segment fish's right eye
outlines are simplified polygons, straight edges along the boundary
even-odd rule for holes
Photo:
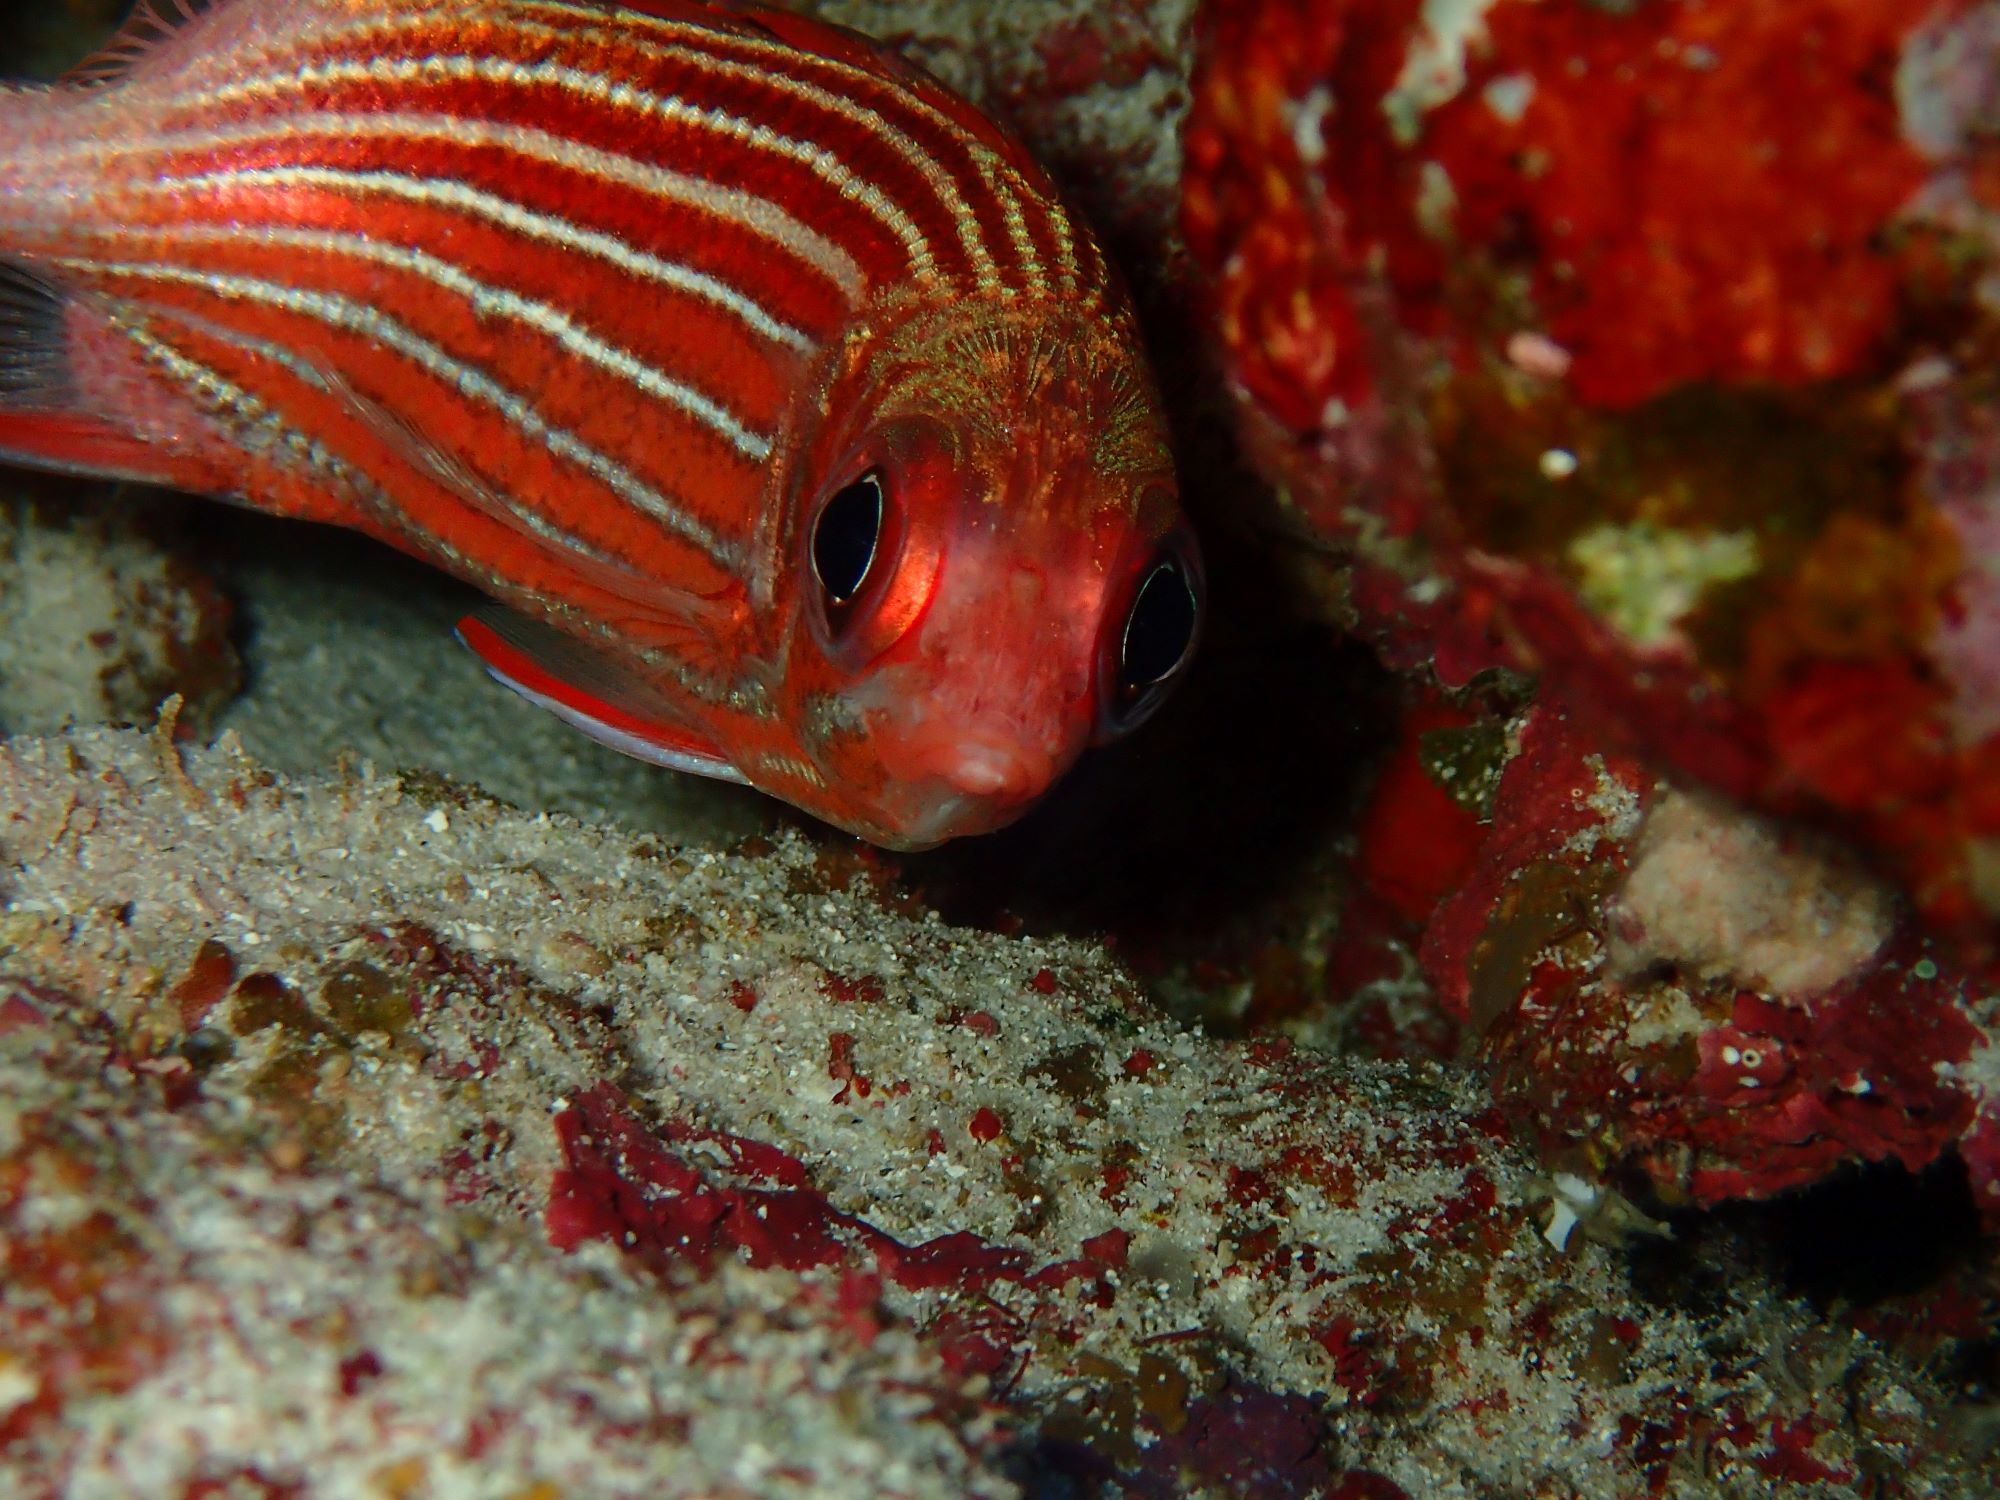
[[[814,572],[831,617],[836,618],[856,601],[865,588],[881,551],[886,507],[880,472],[871,470],[833,493],[823,506],[814,525],[810,555]]]
[[[810,631],[829,660],[845,671],[861,671],[904,638],[929,606],[939,572],[940,556],[935,530],[925,527],[922,501],[950,482],[951,474],[924,433],[891,432],[874,434],[868,448],[833,469],[808,516],[793,566],[802,573],[800,600]]]

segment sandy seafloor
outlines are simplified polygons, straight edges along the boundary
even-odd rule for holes
[[[477,594],[380,546],[325,530],[226,516],[218,521],[233,537],[230,583],[250,649],[250,687],[217,718],[216,729],[235,729],[251,753],[283,770],[304,771],[325,767],[330,747],[386,768],[425,769],[478,786],[510,802],[708,844],[773,827],[784,817],[766,798],[737,787],[661,771],[602,747],[496,684],[451,633],[458,618],[482,602]]]
[[[449,635],[467,592],[368,544],[242,516],[194,513],[182,535],[233,602],[246,682],[191,745],[137,729],[23,733],[0,746],[0,1494],[451,1497],[1092,1494],[1119,1474],[1136,1494],[1416,1496],[1625,1496],[1995,1492],[1975,1413],[1953,1412],[1938,1381],[1779,1293],[1746,1263],[1622,1239],[1615,1215],[1553,1247],[1549,1182],[1500,1138],[1475,1077],[1210,1038],[1168,1019],[1080,918],[1058,937],[956,930],[862,872],[848,845],[750,793],[652,770],[598,748],[494,685]],[[0,681],[49,705],[24,663],[91,656],[101,615],[55,603],[9,621]],[[0,580],[13,599],[89,599],[90,551],[9,553]],[[1052,836],[1044,876],[1086,856]]]

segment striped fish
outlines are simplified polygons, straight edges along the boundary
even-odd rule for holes
[[[846,32],[770,9],[661,0],[174,0],[171,15],[146,6],[107,52],[61,84],[0,89],[0,458],[64,471],[142,479],[368,533],[473,582],[497,601],[459,629],[497,678],[608,744],[666,766],[748,782],[877,843],[911,849],[1003,825],[1038,797],[1088,747],[1139,723],[1184,670],[1200,626],[1202,565],[1179,510],[1162,422],[1128,303],[1106,258],[1016,142],[935,81]]]

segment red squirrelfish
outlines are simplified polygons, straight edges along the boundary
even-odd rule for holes
[[[1102,252],[1016,142],[939,83],[844,31],[763,7],[663,0],[175,0],[172,14],[146,7],[105,54],[55,86],[0,88],[0,457],[70,472],[138,478],[367,532],[473,582],[499,602],[459,632],[498,678],[604,741],[662,765],[745,781],[878,843],[911,849],[1003,825],[1038,797],[1084,750],[1142,720],[1185,668],[1201,618],[1201,562],[1178,507],[1164,428],[1128,302]]]

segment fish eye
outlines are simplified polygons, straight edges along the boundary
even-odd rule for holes
[[[885,512],[884,492],[879,472],[872,470],[835,492],[824,504],[815,523],[811,543],[811,562],[829,608],[837,610],[852,605],[867,583],[880,550]]]
[[[1114,637],[1116,650],[1107,649],[1104,671],[1103,733],[1122,734],[1144,720],[1158,707],[1191,658],[1200,627],[1203,588],[1199,563],[1190,542],[1176,540],[1156,555],[1144,570]]]
[[[1174,557],[1156,564],[1141,585],[1126,622],[1121,649],[1120,692],[1131,695],[1140,694],[1172,675],[1186,656],[1194,638],[1199,606],[1192,585]]]

